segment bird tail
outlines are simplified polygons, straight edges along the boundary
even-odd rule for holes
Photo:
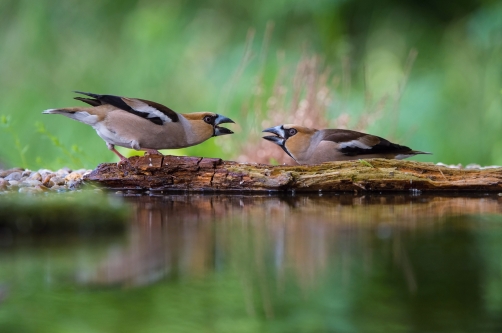
[[[88,108],[68,107],[70,108],[52,109],[48,109],[42,112],[42,114],[59,114],[78,121],[92,126],[97,123],[98,119],[99,118],[95,115],[88,113]]]
[[[412,150],[411,153],[415,155],[422,154],[427,154],[432,155],[432,154],[431,152],[427,152]]]
[[[73,91],[76,93],[84,95],[98,99],[104,96],[101,95],[87,92],[77,91]]]
[[[71,115],[81,110],[77,108],[63,108],[61,109],[48,109],[43,111],[42,114],[59,114],[67,116],[71,118]]]
[[[62,109],[46,109],[48,110],[44,110],[43,114],[63,114],[63,115],[67,113],[74,113],[76,112],[72,110]],[[67,108],[70,109],[72,108]]]
[[[78,100],[88,104],[92,106],[99,106],[103,104],[99,101],[100,100],[95,99],[79,97],[74,97],[75,100]]]

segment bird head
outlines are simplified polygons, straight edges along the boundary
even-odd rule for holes
[[[264,136],[263,138],[278,145],[291,157],[296,160],[295,156],[297,156],[307,151],[309,148],[313,137],[318,130],[292,124],[283,124],[285,125],[280,125],[263,130],[263,132],[271,133],[275,135]]]
[[[224,116],[215,113],[205,112],[195,112],[197,113],[182,114],[190,123],[193,135],[198,138],[205,140],[211,137],[215,136],[219,136],[229,134],[233,134],[234,132],[226,128],[218,126],[221,124],[226,123],[235,123],[234,121]]]

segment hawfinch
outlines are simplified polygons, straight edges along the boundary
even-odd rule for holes
[[[402,159],[418,154],[431,154],[424,152],[412,150],[408,147],[392,143],[387,140],[377,136],[349,130],[341,129],[329,129],[319,130],[290,124],[288,125],[281,125],[263,130],[263,132],[268,132],[276,135],[262,137],[278,145],[291,157],[300,164],[316,164],[325,162],[375,158]]]
[[[151,154],[159,154],[158,149],[169,149],[182,148],[196,145],[212,137],[233,133],[231,130],[218,126],[223,123],[235,123],[231,119],[214,113],[206,112],[201,112],[185,114],[179,114],[167,107],[158,103],[136,98],[129,98],[110,95],[102,95],[75,91],[79,93],[90,97],[74,97],[92,107],[73,107],[45,110],[42,114],[60,114],[93,127],[97,133],[106,143],[108,148],[118,156],[122,162],[127,159],[115,149],[115,145],[145,151]]]

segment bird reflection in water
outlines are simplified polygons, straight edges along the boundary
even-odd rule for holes
[[[212,195],[194,194],[188,195],[130,196],[126,198],[135,208],[135,215],[126,245],[112,248],[96,267],[80,272],[80,282],[91,285],[107,285],[135,287],[166,279],[176,280],[207,277],[215,273],[231,270],[236,272],[241,283],[248,314],[255,315],[257,302],[261,303],[261,311],[268,317],[274,317],[272,295],[283,294],[294,285],[306,294],[327,279],[337,278],[339,283],[349,287],[355,271],[362,269],[367,276],[381,266],[375,258],[389,257],[409,293],[414,294],[420,287],[413,261],[410,257],[410,243],[417,232],[433,234],[449,221],[446,217],[473,214],[502,213],[502,198],[496,196],[470,197],[437,197],[406,195],[378,196],[341,195],[316,193],[317,194],[272,196],[264,195]],[[473,225],[465,222],[461,227],[469,228]]]
[[[397,196],[310,195],[282,196],[169,195],[165,196],[135,196],[127,198],[136,209],[127,243],[122,247],[114,247],[94,270],[80,273],[81,282],[95,284],[136,286],[151,283],[163,278],[174,278],[204,275],[216,270],[224,269],[226,265],[239,265],[243,278],[247,279],[258,273],[258,279],[269,280],[271,267],[279,288],[287,274],[293,273],[302,287],[314,286],[327,265],[336,265],[346,281],[350,278],[350,268],[352,256],[362,251],[366,269],[371,270],[372,243],[380,241],[391,241],[394,259],[401,268],[411,290],[416,289],[416,282],[413,277],[413,264],[408,260],[402,238],[403,234],[413,232],[415,228],[428,229],[440,227],[441,217],[456,214],[501,213],[500,199]]]

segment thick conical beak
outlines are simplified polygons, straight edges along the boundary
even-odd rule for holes
[[[217,125],[224,123],[235,123],[234,121],[229,118],[219,115],[218,114],[214,121],[214,132],[213,136],[218,136],[222,135],[233,134],[234,132],[226,128],[220,127]]]
[[[226,128],[216,126],[214,129],[214,136],[217,136],[229,134],[233,134],[234,132]]]
[[[229,118],[219,115],[218,114],[214,121],[214,124],[217,125],[224,123],[235,123],[234,121]]]
[[[276,136],[266,136],[262,138],[265,139],[274,143],[281,146],[284,145],[285,140],[283,138]]]
[[[281,138],[285,138],[285,133],[283,127],[282,129],[282,125],[281,125],[273,127],[269,128],[268,128],[262,131],[263,132],[273,133],[274,134]]]
[[[272,136],[266,136],[262,138],[282,146],[285,142],[285,134],[284,130],[281,125],[273,127],[269,128],[268,128],[262,131],[262,132],[266,132],[276,134]]]

